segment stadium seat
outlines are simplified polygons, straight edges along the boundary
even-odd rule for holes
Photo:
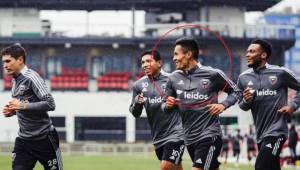
[[[12,86],[12,76],[6,76],[3,78],[4,84],[4,90],[11,90]]]
[[[144,72],[141,72],[137,73],[137,74],[135,78],[135,80],[139,80],[140,78],[144,76]]]
[[[75,68],[63,68],[62,70],[62,74],[55,76],[54,75],[51,79],[51,89],[54,90],[88,90],[88,82],[89,80],[88,75],[84,70]]]
[[[129,73],[131,72],[109,72],[104,75],[97,78],[97,84],[98,90],[128,90],[129,88],[128,82],[131,74]]]

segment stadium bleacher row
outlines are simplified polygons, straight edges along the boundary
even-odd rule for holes
[[[127,58],[114,58],[104,57],[99,63],[95,61],[97,68],[89,69],[86,68],[86,64],[82,58],[82,57],[73,58],[68,57],[64,57],[60,58],[55,59],[61,59],[61,64],[49,62],[47,65],[48,68],[42,71],[41,66],[42,62],[34,63],[36,64],[29,63],[29,67],[35,70],[44,78],[48,78],[50,81],[50,86],[51,90],[58,91],[89,91],[90,80],[95,80],[96,85],[91,85],[92,89],[96,89],[99,91],[108,91],[112,90],[121,91],[126,91],[130,89],[131,81],[135,81],[142,77],[145,74],[142,72],[137,72],[137,74],[133,74],[130,70],[131,65]],[[199,60],[205,65],[212,66],[218,68],[222,70],[227,74],[229,73],[229,62],[226,56],[220,55],[213,56],[201,56]],[[232,62],[233,66],[232,69],[232,78],[235,82],[240,72],[240,58],[237,56],[232,56]],[[11,77],[3,76],[4,86],[4,90],[10,90],[12,86],[11,81]],[[172,60],[168,60],[166,57],[165,61],[165,65],[170,65],[169,71],[176,68],[172,68]],[[51,65],[59,65],[59,69],[55,67]],[[75,62],[77,60],[76,66],[72,66]],[[110,61],[114,59],[114,62]]]
[[[72,68],[64,68],[63,67],[62,72],[60,75],[56,75],[52,77],[51,78],[51,89],[54,90],[88,90],[88,75],[86,71],[82,69]]]
[[[3,78],[4,84],[4,90],[10,90],[12,87],[12,77],[10,76],[6,76]]]
[[[50,84],[51,90],[63,91],[70,90],[84,90],[82,91],[88,90],[89,82],[89,77],[86,71],[82,70],[63,69],[62,73],[58,75],[52,76],[50,79]],[[129,90],[129,81],[131,77],[131,73],[129,72],[109,72],[96,78],[97,82],[97,88],[99,91],[104,90],[125,90],[123,91]],[[6,76],[3,78],[4,84],[4,90],[10,90],[12,87],[12,77],[10,76]],[[132,79],[136,80],[143,76],[143,73],[139,73]]]
[[[102,76],[97,78],[97,86],[99,90],[128,90],[129,88],[129,83],[128,83],[131,76],[131,73],[129,72],[117,73],[119,72],[110,72]]]

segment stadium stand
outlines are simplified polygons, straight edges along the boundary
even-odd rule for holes
[[[51,79],[51,89],[54,90],[88,90],[88,82],[89,80],[88,75],[85,70],[81,69],[71,68],[63,68],[62,70],[62,74],[60,75],[53,76]]]
[[[129,82],[128,84],[130,77],[131,73],[129,72],[109,72],[105,74],[104,75],[97,78],[97,84],[98,90],[129,90]]]
[[[135,80],[138,80],[145,75],[144,74],[143,72],[138,72],[135,78]]]
[[[12,77],[10,76],[6,76],[3,78],[4,84],[4,90],[11,90],[12,86]]]

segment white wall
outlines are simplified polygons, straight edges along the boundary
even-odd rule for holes
[[[53,92],[52,94],[55,100],[56,104],[56,110],[52,112],[48,112],[50,116],[66,116],[67,141],[72,142],[74,141],[74,116],[123,116],[127,117],[126,128],[128,132],[127,141],[130,142],[134,141],[135,133],[135,122],[134,117],[130,114],[129,110],[129,106],[131,101],[131,93],[127,92],[62,92]],[[15,116],[11,118],[6,118],[1,115],[0,118],[0,141],[13,141],[17,134],[18,128],[17,120]],[[0,108],[2,109],[5,104],[10,100],[10,92],[0,92]]]
[[[131,133],[127,133],[126,142],[133,142],[135,139],[135,121],[134,117],[130,114],[129,110],[129,106],[131,101],[131,92],[51,92],[56,102],[56,110],[52,112],[48,112],[50,116],[66,116],[66,120],[67,142],[74,142],[74,116],[122,116],[126,117],[126,131]],[[13,141],[17,134],[18,128],[17,120],[15,116],[11,118],[6,118],[1,115],[0,118],[0,141]],[[223,113],[222,116],[238,116],[239,125],[241,128],[248,127],[248,124],[252,122],[251,115],[240,110],[237,105],[235,105]],[[5,104],[10,100],[10,92],[0,92],[0,108],[2,109]],[[145,113],[142,114],[145,116]]]
[[[209,10],[209,21],[211,22],[215,22],[232,23],[243,24],[245,23],[244,16],[244,12],[246,11],[239,9],[241,8],[233,7],[224,6],[222,7],[210,7]],[[203,14],[202,17],[204,16]]]
[[[211,30],[214,30],[220,32],[230,32],[230,36],[235,37],[239,37],[243,35],[243,29],[245,22],[245,11],[242,9],[235,7],[221,6],[223,7],[209,7],[207,10],[205,7],[201,8],[201,13],[200,15],[201,21],[207,21],[207,13],[208,15],[208,22],[212,23],[216,23],[216,27],[210,27]],[[224,24],[224,27],[223,27],[219,25]]]
[[[39,11],[36,9],[29,9],[11,8],[3,9],[4,8],[0,9],[0,36],[12,36],[14,32],[15,33],[32,33],[37,34],[41,33],[41,24],[39,15]]]

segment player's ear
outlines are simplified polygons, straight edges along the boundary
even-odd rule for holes
[[[264,51],[261,55],[262,59],[267,59],[268,57],[267,58],[267,53],[265,52]]]
[[[21,56],[17,58],[17,61],[20,63],[24,63],[24,58],[25,57]]]
[[[193,58],[193,55],[192,51],[187,51],[187,55],[188,59]]]
[[[158,60],[157,62],[160,68],[161,66],[162,68],[163,63],[162,60]]]

